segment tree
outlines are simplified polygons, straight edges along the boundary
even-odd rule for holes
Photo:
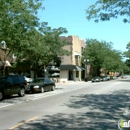
[[[121,65],[122,61],[121,52],[117,51],[118,50],[113,50],[112,45],[112,43],[108,43],[104,41],[100,41],[102,42],[95,40],[97,39],[87,39],[86,43],[86,47],[84,52],[83,53],[83,57],[84,55],[83,59],[89,59],[90,61],[91,66],[97,70],[97,74],[95,75],[99,75],[100,73],[100,69],[108,70],[110,71],[115,70],[113,71],[120,70],[122,66]]]
[[[63,49],[64,46],[71,44],[72,43],[70,43],[65,40],[60,40],[60,35],[64,35],[62,34],[67,33],[67,30],[65,28],[59,27],[60,28],[55,29],[57,28],[52,29],[50,28],[49,27],[47,31],[43,31],[44,35],[44,39],[47,46],[48,50],[46,54],[49,60],[52,61],[54,62],[52,63],[59,62],[58,59],[58,57],[65,55],[69,55],[71,53],[67,50]]]
[[[88,20],[93,19],[95,19],[95,22],[104,21],[108,21],[112,18],[117,18],[119,16],[123,16],[123,20],[126,24],[126,22],[130,22],[130,1],[128,0],[96,0],[98,1],[94,4],[90,6],[89,7],[86,11],[87,17]]]
[[[68,52],[67,51],[62,49],[62,47],[68,43],[64,41],[60,41],[58,36],[68,31],[64,28],[52,29],[46,25],[48,24],[44,22],[40,23],[37,14],[38,10],[42,8],[43,10],[42,3],[43,0],[1,0],[0,3],[0,41],[5,41],[7,46],[9,49],[8,53],[11,55],[14,54],[17,58],[17,63],[20,62],[27,62],[30,66],[34,66],[38,65],[47,64],[55,60],[57,60],[57,56],[63,55],[64,54],[68,54]]]
[[[15,54],[20,60],[23,59],[25,59],[31,61],[29,62],[34,64],[35,61],[37,61],[37,64],[41,65],[43,64],[47,64],[53,61],[55,61],[55,58],[56,60],[58,56],[67,55],[69,55],[69,53],[68,51],[63,49],[63,45],[64,46],[69,44],[71,44],[66,41],[62,41],[59,39],[60,35],[66,32],[67,32],[67,30],[63,28],[53,29],[49,28],[51,27],[46,27],[46,29],[44,28],[40,33],[38,30],[34,29],[31,30],[25,35],[29,38],[25,41],[25,45],[22,47],[18,49],[19,50],[15,52]],[[20,52],[22,53],[19,53]]]
[[[130,42],[129,42],[126,47],[127,51],[126,50],[123,54],[126,58],[125,64],[127,67],[126,68],[127,74],[129,72],[130,74]]]
[[[18,63],[25,64],[25,63],[27,64],[36,72],[37,69],[36,68],[38,65],[40,68],[40,65],[42,70],[43,65],[47,65],[50,63],[54,63],[60,62],[58,58],[58,56],[67,55],[69,55],[69,53],[68,51],[63,49],[63,45],[64,46],[69,44],[71,44],[65,41],[62,41],[59,39],[60,35],[66,32],[67,32],[67,30],[63,28],[54,29],[50,29],[52,28],[47,26],[45,27],[44,25],[44,28],[39,28],[39,31],[35,29],[32,29],[26,33],[26,35],[28,38],[27,40],[26,38],[25,44],[24,46],[15,51],[15,55],[16,55],[18,60],[17,61],[18,65],[20,64]],[[57,63],[59,64],[61,63]],[[22,53],[19,53],[20,52]]]
[[[19,48],[24,47],[26,43],[26,37],[27,39],[26,33],[33,28],[35,28],[39,26],[39,18],[37,17],[37,13],[38,9],[42,8],[42,0],[1,0],[0,3],[0,41],[5,41],[7,45],[8,49],[9,47],[10,49],[9,53],[13,53],[15,50],[19,50]]]
[[[127,51],[124,52],[124,56],[129,59],[130,59],[130,42],[129,42],[126,47]]]

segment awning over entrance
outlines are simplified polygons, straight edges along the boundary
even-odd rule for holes
[[[77,56],[82,56],[80,53],[76,52],[74,52],[74,55]]]
[[[85,69],[79,66],[73,65],[62,65],[58,68],[61,70],[72,70],[81,71]]]

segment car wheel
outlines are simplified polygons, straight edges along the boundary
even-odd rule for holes
[[[51,89],[53,92],[55,90],[55,86],[53,85]]]
[[[21,88],[19,94],[19,96],[23,97],[25,94],[25,89],[23,88]]]
[[[41,93],[44,93],[44,87],[41,87],[40,90]]]
[[[0,92],[0,102],[3,98],[3,94],[4,93]]]

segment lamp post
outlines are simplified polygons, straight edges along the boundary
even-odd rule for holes
[[[11,65],[8,60],[7,62],[6,59],[6,51],[10,49],[7,48],[6,42],[4,41],[3,40],[0,44],[1,49],[4,51],[4,56],[3,61],[4,59],[3,71],[3,75],[8,75],[8,67],[12,66]]]
[[[44,74],[45,78],[48,78],[48,71],[47,66],[44,70],[44,71],[45,76]]]
[[[89,77],[88,74],[88,67],[89,59],[84,59],[85,66],[86,70],[85,75],[85,82],[87,82]]]

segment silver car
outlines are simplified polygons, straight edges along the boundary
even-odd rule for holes
[[[92,82],[100,82],[101,80],[102,79],[98,76],[96,76],[92,78]]]

